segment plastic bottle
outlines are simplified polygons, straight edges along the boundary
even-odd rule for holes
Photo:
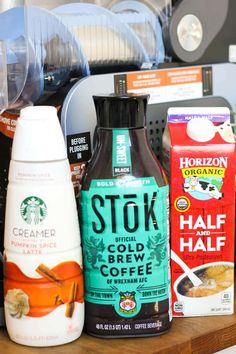
[[[83,179],[80,200],[80,208],[83,252],[84,259],[85,301],[86,306],[85,329],[90,334],[102,337],[123,337],[157,335],[163,333],[169,329],[171,321],[170,303],[169,254],[168,199],[168,186],[166,178],[148,143],[145,125],[145,115],[148,95],[94,96],[97,116],[98,134],[97,147],[91,159]]]
[[[77,339],[81,333],[84,321],[83,278],[82,273],[82,255],[80,243],[80,236],[76,205],[69,165],[67,158],[65,144],[55,108],[48,106],[23,108],[18,120],[13,141],[12,156],[10,164],[6,211],[4,243],[5,251],[5,270],[4,275],[5,313],[7,330],[11,339],[17,343],[33,346],[49,346],[63,344]]]

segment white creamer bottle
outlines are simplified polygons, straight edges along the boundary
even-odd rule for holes
[[[23,109],[17,122],[12,149],[12,158],[10,164],[6,211],[4,244],[5,250],[4,291],[5,300],[4,305],[7,330],[11,339],[18,343],[31,346],[47,346],[58,345],[70,342],[78,338],[82,331],[84,320],[83,280],[82,269],[82,259],[79,227],[76,204],[64,139],[58,119],[56,109],[49,106],[36,106]]]

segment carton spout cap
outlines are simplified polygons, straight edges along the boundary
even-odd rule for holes
[[[209,141],[213,139],[215,135],[215,128],[213,122],[206,118],[193,118],[188,122],[187,127],[187,135],[192,139],[199,142],[205,142]]]

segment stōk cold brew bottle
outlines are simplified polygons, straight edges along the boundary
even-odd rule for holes
[[[96,149],[89,163],[83,179],[80,198],[80,210],[84,266],[86,311],[85,320],[85,329],[89,334],[102,337],[123,337],[156,335],[167,331],[171,324],[169,261],[168,183],[163,171],[149,145],[147,137],[146,125],[146,109],[149,96],[136,94],[118,95],[112,95],[94,96],[94,100],[97,116],[98,140]]]

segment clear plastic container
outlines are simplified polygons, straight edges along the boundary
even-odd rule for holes
[[[6,72],[7,68],[6,63],[6,47],[4,42],[2,41],[0,41],[0,114],[8,105],[8,96],[7,87]]]
[[[81,48],[79,44],[68,29],[58,17],[52,12],[35,7],[26,7],[27,15],[27,28],[29,39],[32,43],[36,61],[38,61],[43,71],[45,89],[55,91],[69,80],[72,75],[72,71],[77,73],[73,75],[80,75],[84,76],[88,74],[88,64]]]
[[[25,0],[2,0],[0,3],[0,12],[2,12],[14,7],[19,6],[23,6],[25,4]]]
[[[88,65],[79,44],[65,25],[60,20],[57,16],[47,10],[37,7],[29,6],[25,6],[13,8],[0,14],[0,38],[6,46],[7,60],[8,107],[8,109],[19,109],[27,105],[33,104],[39,100],[43,95],[45,91],[56,91],[67,82],[71,79],[72,74],[84,76],[88,74]]]
[[[23,6],[18,8],[13,8],[0,14],[0,40],[3,41],[6,49],[6,56],[7,68],[6,77],[8,88],[8,106],[12,106],[18,99],[24,87],[27,75],[28,57],[28,47],[25,34],[26,31],[25,26],[25,12]]]
[[[148,54],[150,59],[156,67],[159,64],[164,62],[165,56],[165,50],[163,42],[162,33],[162,29],[158,18],[150,8],[144,4],[140,2],[130,0],[132,1],[122,1],[114,5],[111,10],[116,13],[120,20],[124,22],[130,26],[139,38],[146,50]]]
[[[119,65],[128,65],[132,64],[140,67],[145,63],[149,63],[150,61],[148,54],[142,43],[135,33],[125,22],[120,20],[114,13],[102,7],[92,4],[87,4],[77,3],[75,4],[69,4],[55,8],[53,12],[60,17],[63,23],[67,25],[73,33],[78,42],[80,43],[83,50],[89,63],[91,70],[95,67],[99,67]]]

